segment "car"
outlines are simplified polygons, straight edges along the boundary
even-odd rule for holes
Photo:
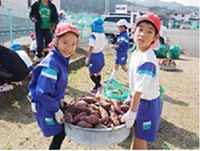
[[[112,13],[104,17],[104,28],[105,34],[107,38],[109,43],[114,44],[116,41],[119,34],[119,33],[118,29],[116,25],[117,23],[120,19],[125,19],[129,24],[130,22],[132,29],[131,27],[128,31],[129,33],[130,45],[133,45],[134,41],[133,43],[133,24],[136,18],[136,13],[132,14],[134,13],[122,13],[124,14],[116,13]]]
[[[181,29],[192,29],[192,22],[190,21],[186,21],[184,22],[183,22],[182,26],[181,24]]]

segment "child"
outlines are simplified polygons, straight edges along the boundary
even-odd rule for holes
[[[110,79],[115,79],[115,77],[117,73],[119,66],[121,66],[122,70],[128,74],[128,70],[126,66],[126,64],[128,56],[128,50],[130,46],[129,45],[129,38],[128,34],[127,29],[130,28],[130,24],[124,19],[120,19],[117,23],[117,25],[119,32],[120,32],[118,37],[117,40],[117,42],[110,48],[114,48],[116,50],[115,65],[114,69],[111,75]]]
[[[17,53],[27,66],[29,70],[30,74],[33,68],[33,64],[30,58],[26,52],[24,51],[19,43],[14,43],[11,45],[11,49],[15,51]]]
[[[32,79],[29,86],[29,95],[31,99],[31,107],[33,111],[39,126],[41,129],[45,137],[53,136],[53,139],[48,149],[60,149],[62,143],[65,137],[64,124],[64,115],[61,109],[60,101],[64,98],[64,94],[68,83],[68,72],[69,74],[68,68],[70,56],[74,54],[78,44],[79,32],[77,28],[71,24],[65,23],[59,23],[55,31],[55,40],[54,47],[44,59],[33,69],[32,74]]]
[[[122,121],[125,121],[126,126],[130,128],[134,125],[134,132],[135,136],[132,142],[131,149],[147,149],[147,142],[150,141],[152,142],[155,141],[160,121],[161,111],[161,105],[159,89],[159,84],[158,75],[159,69],[156,57],[153,51],[155,44],[159,43],[158,40],[159,40],[160,20],[158,16],[151,13],[147,13],[137,19],[135,25],[134,40],[137,45],[136,49],[131,55],[129,66],[129,83],[130,95],[133,97],[129,97],[131,104],[130,108],[127,113],[126,112],[122,118]]]
[[[64,10],[60,10],[58,14],[58,19],[59,23],[63,22],[72,23],[71,18],[68,16],[67,15],[65,11]]]
[[[107,41],[104,33],[103,24],[103,20],[101,17],[97,17],[93,20],[92,27],[92,33],[90,34],[89,43],[89,48],[85,62],[89,69],[90,75],[91,80],[93,81],[95,85],[91,90],[92,93],[97,93],[98,88],[101,88],[101,72],[105,64],[104,55],[102,51],[107,44]]]
[[[37,46],[36,42],[35,35],[36,34],[32,33],[31,32],[30,37],[32,40],[32,41],[29,48],[30,53],[31,57],[34,56],[37,50]]]

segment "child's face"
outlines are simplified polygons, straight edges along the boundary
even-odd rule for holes
[[[68,58],[75,53],[78,43],[78,39],[77,35],[76,35],[73,33],[69,32],[67,33],[62,36],[58,38],[56,44],[55,44],[59,52],[66,58]]]
[[[117,26],[120,33],[121,32],[126,30],[127,29],[123,26]]]
[[[135,41],[137,45],[140,50],[145,50],[149,49],[153,42],[157,40],[159,38],[159,34],[155,35],[155,29],[152,24],[144,22],[141,22],[136,28],[134,35],[134,41]]]

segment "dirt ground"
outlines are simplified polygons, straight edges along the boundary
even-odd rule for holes
[[[199,35],[198,31],[192,31],[193,33],[189,31],[183,31],[169,30],[167,34],[170,43],[173,44],[177,43],[182,46],[184,52],[179,60],[175,60],[177,64],[177,70],[172,72],[160,70],[160,84],[165,88],[164,102],[161,122],[158,134],[157,139],[154,143],[148,143],[148,149],[184,150],[195,150],[199,149],[199,56],[199,45],[197,40],[192,38]],[[45,138],[42,134],[36,122],[30,109],[30,103],[26,93],[28,93],[27,86],[30,79],[23,81],[23,86],[18,86],[12,91],[6,93],[0,94],[0,149],[4,150],[24,150],[47,149],[52,138]],[[90,90],[93,86],[93,85],[88,76],[88,71],[86,67],[83,67],[72,71],[69,76],[69,84],[66,90],[66,94],[69,99],[83,94],[91,96]],[[92,147],[80,145],[74,142],[67,137],[66,137],[62,146],[62,150],[88,150],[92,149],[113,150],[123,150],[129,149],[131,142],[131,134],[128,138],[119,144],[105,147]],[[105,54],[106,60],[106,65],[103,71],[103,80],[106,80],[110,75],[114,66],[114,51],[111,50]],[[124,74],[120,69],[116,79],[125,86],[127,86],[127,81],[125,73]],[[178,33],[176,32],[184,33],[185,38],[176,42],[177,38],[174,33]],[[196,40],[196,43],[192,43]]]

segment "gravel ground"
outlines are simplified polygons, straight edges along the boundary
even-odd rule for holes
[[[165,89],[164,103],[161,122],[157,139],[155,143],[149,143],[149,149],[191,150],[195,150],[199,149],[199,60],[198,56],[192,54],[198,54],[198,43],[195,48],[194,43],[191,47],[194,47],[197,52],[191,52],[189,48],[179,60],[175,60],[177,64],[177,70],[172,72],[160,70],[160,82]],[[0,141],[0,149],[24,150],[47,149],[52,138],[45,138],[38,127],[36,122],[30,109],[30,104],[27,95],[27,87],[29,80],[28,78],[27,80],[23,81],[23,86],[19,86],[12,91],[6,93],[0,94],[0,132],[1,136]],[[67,90],[66,88],[66,94],[69,99],[83,94],[92,96],[90,89],[93,85],[88,76],[88,71],[86,67],[83,67],[79,69],[72,71],[69,76],[69,85]],[[66,137],[62,146],[62,150],[72,149],[70,150],[97,149],[101,149],[105,150],[110,149],[120,150],[125,149],[129,149],[131,142],[131,134],[126,140],[119,144],[105,147],[90,147],[77,144]],[[103,71],[103,75],[102,80],[106,80],[110,75],[114,66],[114,51],[111,50],[106,53],[106,65]],[[121,69],[116,79],[125,86],[127,86],[126,74]],[[174,32],[178,32],[173,30],[167,33],[170,41],[176,43],[176,37],[174,36]],[[181,31],[188,37],[187,39],[188,46],[193,39],[189,38],[192,32]],[[178,43],[186,50],[183,46],[187,42]],[[193,36],[197,34],[196,33],[194,30]]]

